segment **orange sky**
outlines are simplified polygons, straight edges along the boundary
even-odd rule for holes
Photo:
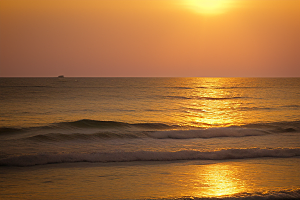
[[[204,76],[215,77],[270,77],[300,77],[300,0],[41,0],[0,0],[0,76],[4,77],[23,76],[57,76],[61,74],[78,77],[85,76],[185,76],[200,77]]]

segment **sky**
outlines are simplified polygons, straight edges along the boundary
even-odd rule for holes
[[[72,77],[300,77],[300,0],[0,0],[0,77],[54,77],[61,75]]]

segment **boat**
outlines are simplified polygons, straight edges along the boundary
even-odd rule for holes
[[[58,78],[64,78],[64,75],[59,75]]]

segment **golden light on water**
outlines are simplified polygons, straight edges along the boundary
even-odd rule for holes
[[[243,82],[242,78],[240,83],[233,79],[227,78],[228,79],[218,78],[206,78],[204,79],[199,79],[195,80],[187,79],[182,79],[182,84],[186,87],[195,88],[192,90],[182,90],[182,93],[177,93],[178,96],[186,96],[190,99],[181,101],[181,106],[185,111],[184,115],[178,116],[176,117],[176,121],[185,123],[185,125],[197,127],[218,127],[231,126],[241,124],[243,124],[243,119],[245,119],[244,112],[236,112],[240,110],[243,104],[247,104],[248,98],[240,98],[244,95],[242,90],[238,90],[234,87],[237,87],[236,83],[240,84],[244,83]],[[233,87],[235,90],[230,89]]]
[[[221,100],[219,101],[214,101],[206,100],[202,105],[198,105],[198,110],[201,110],[201,114],[200,112],[196,110],[197,106],[193,106],[194,109],[190,111],[190,115],[188,119],[189,121],[194,122],[195,126],[207,127],[216,126],[229,126],[235,124],[237,119],[233,118],[230,114],[225,111],[227,107],[236,106],[234,105],[230,105],[230,103]]]
[[[204,172],[202,171],[200,176],[204,179],[203,181],[209,186],[204,192],[205,194],[203,195],[211,197],[212,196],[216,197],[227,196],[231,196],[235,194],[243,192],[245,189],[245,183],[241,180],[239,178],[239,169],[231,168],[233,167],[226,164],[212,164],[214,165],[209,165],[205,166]]]
[[[210,191],[210,195],[217,196],[230,195],[234,194],[238,192],[237,188],[237,184],[234,179],[234,173],[231,169],[230,171],[227,166],[213,165],[211,165],[208,170],[207,173],[206,180],[209,184],[213,186],[213,189],[209,190]]]
[[[183,3],[193,10],[199,13],[204,14],[221,14],[227,11],[232,5],[232,0],[187,0]]]

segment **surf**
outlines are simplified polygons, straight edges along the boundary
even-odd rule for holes
[[[215,151],[191,151],[187,150],[171,152],[142,151],[126,152],[127,151],[111,152],[103,152],[81,153],[61,153],[59,154],[47,153],[32,155],[25,155],[14,157],[12,157],[0,160],[0,166],[24,166],[42,165],[58,163],[90,162],[98,162],[102,163],[111,162],[122,162],[145,161],[167,161],[190,160],[223,160],[238,159],[261,158],[265,157],[280,158],[287,158],[296,157],[300,156],[300,148],[278,148],[272,149],[252,148],[247,149],[226,149]]]

